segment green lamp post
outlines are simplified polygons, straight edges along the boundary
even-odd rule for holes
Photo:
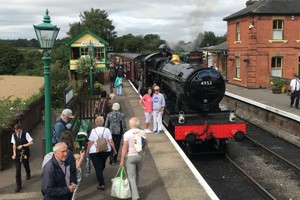
[[[93,70],[92,72],[93,68],[93,64],[94,50],[94,46],[92,42],[90,41],[91,42],[87,45],[89,50],[90,58],[90,72],[89,70],[90,74],[90,94],[92,97],[93,93]]]
[[[44,70],[44,82],[45,114],[45,131],[46,149],[46,153],[48,153],[52,151],[52,141],[51,114],[51,90],[50,67],[50,63],[51,59],[49,51],[53,46],[57,36],[60,29],[58,27],[51,24],[49,13],[47,8],[46,13],[44,17],[43,23],[37,25],[33,25],[36,35],[40,45],[40,48],[43,49],[43,56],[42,58],[44,66],[43,68]]]

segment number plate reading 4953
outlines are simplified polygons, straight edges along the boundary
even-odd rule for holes
[[[200,85],[204,85],[202,86],[209,85],[207,86],[213,85],[213,82],[211,81],[201,81]]]

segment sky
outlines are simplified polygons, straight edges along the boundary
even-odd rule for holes
[[[157,34],[164,40],[170,43],[176,43],[181,40],[188,42],[195,40],[198,34],[205,31],[213,31],[217,37],[225,34],[227,30],[227,24],[223,18],[244,8],[247,0],[151,0],[75,0],[1,0],[0,15],[0,39],[29,39],[36,38],[33,28],[33,24],[41,24],[46,11],[44,10],[48,9],[52,24],[60,28],[58,38],[62,38],[66,37],[70,27],[69,24],[80,21],[79,15],[85,11],[90,11],[92,8],[106,11],[115,28],[118,37],[130,33],[136,36],[138,35]]]

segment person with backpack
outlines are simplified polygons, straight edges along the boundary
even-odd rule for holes
[[[53,126],[53,135],[52,140],[53,146],[57,143],[59,142],[61,134],[63,131],[68,130],[70,129],[71,125],[69,122],[73,117],[74,119],[73,113],[72,115],[72,110],[68,109],[64,109],[61,114],[55,121],[54,125]]]
[[[109,99],[107,97],[107,93],[104,89],[102,92],[101,90],[100,96],[100,100],[96,101],[94,108],[94,111],[95,117],[101,116],[105,117],[104,118],[105,121],[106,119],[107,114],[110,112],[109,102]]]
[[[132,198],[133,200],[138,199],[139,199],[139,194],[137,186],[139,181],[139,173],[141,169],[142,165],[142,159],[143,161],[145,147],[147,143],[146,135],[144,131],[140,129],[140,121],[137,117],[133,117],[129,120],[129,124],[130,130],[124,133],[122,150],[120,162],[120,167],[123,167],[125,163],[125,156],[126,158],[126,169],[130,185],[131,192]]]
[[[86,154],[87,158],[89,156],[94,166],[98,183],[97,189],[102,190],[106,189],[105,188],[105,182],[103,174],[103,170],[104,171],[107,158],[110,156],[111,151],[113,151],[113,154],[116,155],[116,151],[115,147],[110,130],[107,128],[103,127],[104,123],[104,119],[103,116],[100,116],[95,119],[96,128],[92,129],[88,140],[89,140],[87,147]],[[99,139],[102,139],[103,137],[106,141],[105,151],[99,151],[97,150],[104,147],[98,146],[100,144]]]
[[[112,67],[114,66],[110,67],[109,72],[110,86],[111,87],[112,87],[113,89],[115,80],[116,76],[116,71],[114,67]]]
[[[19,192],[20,191],[22,187],[21,168],[21,164],[23,163],[26,173],[26,180],[29,180],[31,177],[31,172],[29,164],[30,152],[29,146],[33,145],[33,140],[29,134],[28,132],[23,132],[22,127],[19,123],[14,126],[15,134],[14,132],[11,138],[11,142],[13,145],[13,152],[12,159],[14,160],[16,169],[16,182],[17,186],[15,190],[15,192]]]

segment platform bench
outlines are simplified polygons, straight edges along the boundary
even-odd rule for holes
[[[88,119],[84,119],[86,120],[81,120],[80,126],[78,131],[76,135],[75,142],[79,143],[78,144],[77,148],[81,149],[82,147],[86,147],[86,144],[88,136],[88,131],[90,123],[90,120]]]
[[[74,134],[77,134],[79,130],[81,124],[80,117],[79,119],[78,115],[75,114],[74,117],[70,122],[72,125],[70,129]]]

